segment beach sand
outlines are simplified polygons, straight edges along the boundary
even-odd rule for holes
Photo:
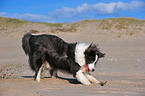
[[[34,72],[30,68],[28,62],[28,58],[23,51],[21,45],[21,36],[17,38],[9,38],[9,36],[0,36],[0,92],[0,96],[145,96],[145,35],[130,38],[122,39],[109,39],[101,37],[97,38],[98,37],[92,34],[82,33],[65,33],[56,33],[54,34],[64,39],[65,41],[70,43],[75,42],[81,42],[98,44],[99,47],[102,52],[106,53],[106,56],[104,58],[100,59],[96,66],[96,71],[91,74],[99,80],[102,81],[107,81],[107,83],[104,87],[97,84],[94,84],[87,86],[81,84],[69,74],[64,74],[60,72],[58,74],[60,78],[50,78],[49,72],[45,72],[45,78],[38,82],[34,81]]]

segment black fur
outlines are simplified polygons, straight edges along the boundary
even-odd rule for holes
[[[30,53],[30,49],[29,40],[32,35],[30,34],[32,33],[28,33],[24,35],[22,39],[22,46],[24,50],[26,55],[29,55]]]
[[[72,74],[75,75],[75,74],[80,68],[79,63],[78,65],[75,61],[74,63],[75,59],[74,53],[75,47],[76,44],[69,44],[65,42],[61,39],[56,36],[52,35],[46,35],[46,34],[35,36],[36,35],[31,35],[31,33],[26,33],[28,34],[25,34],[22,40],[22,46],[25,52],[25,53],[29,55],[29,62],[31,69],[35,71],[36,72],[38,72],[39,69],[42,65],[44,63],[47,61],[53,69],[66,71],[67,72]]]
[[[35,71],[36,72],[35,77],[36,75],[35,80],[37,76],[39,77],[38,73],[39,73],[40,70],[42,65],[46,63],[52,68],[48,69],[50,70],[50,74],[53,75],[56,70],[61,70],[67,72],[71,74],[75,77],[76,73],[80,70],[84,71],[83,72],[82,75],[85,71],[84,70],[87,64],[90,64],[95,61],[95,65],[97,62],[95,59],[96,55],[100,58],[105,56],[105,54],[100,52],[96,45],[92,45],[92,43],[89,47],[87,43],[84,47],[84,45],[80,45],[84,48],[80,47],[84,50],[83,51],[75,46],[80,46],[78,45],[83,43],[66,43],[65,41],[58,37],[54,35],[48,35],[46,34],[38,35],[30,33],[26,33],[22,39],[22,46],[25,53],[25,54],[29,56],[29,62],[31,69]],[[78,63],[82,62],[80,61],[76,61],[81,59],[78,58],[82,58],[84,61],[83,65],[79,65]],[[79,53],[80,52],[86,56],[84,57],[77,57],[81,53]],[[76,49],[79,49],[79,50],[80,51],[77,53],[74,52],[77,52]],[[80,79],[81,79],[81,77],[77,77]],[[75,55],[76,57],[75,59]],[[98,60],[97,58],[96,60]]]
[[[105,55],[105,53],[101,53],[99,49],[100,48],[95,47],[97,46],[95,45],[90,44],[90,45],[86,51],[84,52],[85,56],[86,64],[92,63],[95,59],[95,55],[96,55],[100,58],[104,57]],[[97,63],[97,62],[96,61],[96,63]]]

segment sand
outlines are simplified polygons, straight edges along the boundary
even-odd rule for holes
[[[17,38],[11,38],[8,36],[0,36],[0,96],[145,96],[145,40],[145,35],[130,38],[122,39],[116,39],[108,40],[106,37],[105,39],[97,38],[92,34],[76,33],[62,33],[64,32],[55,34],[55,35],[59,36],[68,42],[84,42],[89,43],[93,42],[96,44],[98,43],[101,51],[106,53],[106,57],[99,60],[99,61],[96,67],[96,71],[91,74],[99,80],[102,81],[107,81],[107,83],[104,87],[97,84],[94,84],[87,86],[81,84],[69,74],[64,74],[60,72],[59,73],[60,78],[51,78],[48,72],[45,73],[45,78],[38,83],[33,78],[34,72],[30,70],[28,63],[28,57],[24,53],[21,47],[21,36]]]

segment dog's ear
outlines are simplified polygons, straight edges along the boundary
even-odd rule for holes
[[[94,54],[95,55],[98,50],[99,50],[96,46],[95,44],[91,43],[87,49],[85,50],[85,54]]]
[[[90,53],[92,49],[92,44],[94,43],[91,43],[87,49],[86,48],[85,53]]]
[[[105,57],[105,53],[101,53],[101,57]]]
[[[91,48],[93,44],[93,41],[89,46],[88,48]]]
[[[105,53],[97,52],[98,57],[100,58],[105,57]]]
[[[86,52],[91,54],[95,54],[98,55],[99,58],[105,57],[105,53],[101,53],[99,49],[95,44],[91,43],[87,49]]]

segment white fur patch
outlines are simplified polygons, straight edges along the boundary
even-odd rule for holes
[[[31,35],[36,36],[40,35],[41,34],[37,34],[31,33]]]
[[[40,81],[40,77],[43,66],[42,65],[39,69],[39,70],[36,77],[36,81],[39,82]]]
[[[47,61],[43,64],[44,68],[43,71],[44,69],[47,70],[51,70],[52,68],[48,62]]]
[[[82,71],[83,70],[79,70],[76,74],[76,76],[77,80],[81,82],[82,84],[86,85],[90,85],[91,83],[90,82],[85,76]]]
[[[95,56],[95,61],[92,63],[88,64],[88,67],[91,72],[94,68],[95,70],[95,63],[96,63],[98,59],[98,55]]]
[[[91,72],[94,68],[95,70],[95,64],[89,64],[88,67]]]
[[[84,74],[85,76],[90,82],[95,83],[100,83],[97,79],[92,76],[88,74]]]
[[[77,62],[80,66],[84,66],[85,64],[85,57],[84,53],[85,51],[89,46],[89,44],[83,43],[77,43],[75,50],[75,62]]]

